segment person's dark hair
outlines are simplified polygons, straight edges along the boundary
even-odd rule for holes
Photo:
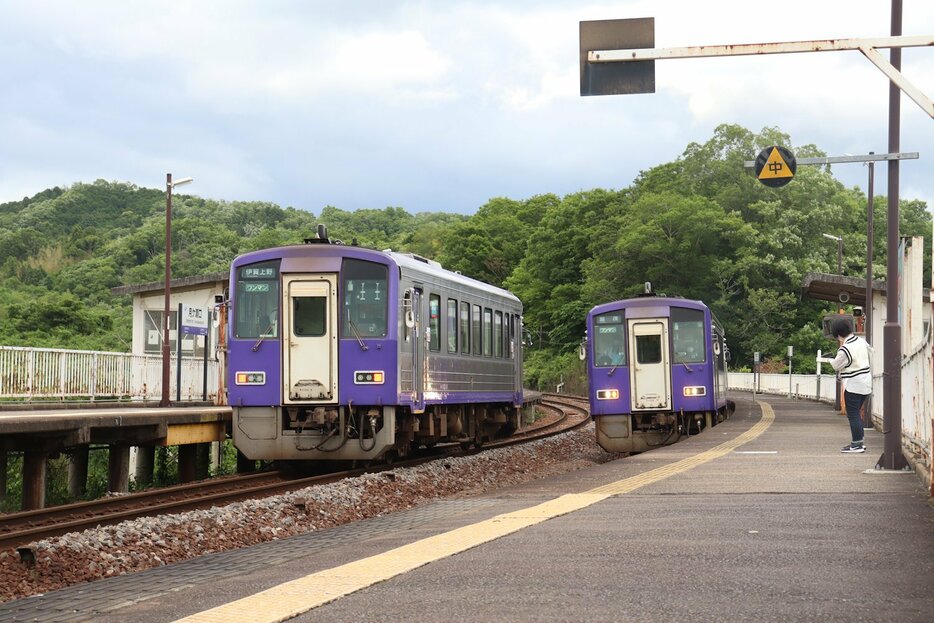
[[[832,321],[831,332],[834,338],[849,336],[852,332],[852,329],[850,321],[844,318],[839,318]]]

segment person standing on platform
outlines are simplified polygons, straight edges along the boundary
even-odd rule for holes
[[[866,340],[854,334],[849,319],[838,318],[834,320],[831,326],[832,335],[837,339],[840,347],[831,365],[845,383],[844,401],[851,432],[851,443],[842,449],[842,453],[862,453],[867,449],[864,443],[864,431],[860,414],[860,410],[867,398],[872,392],[872,381],[871,358],[873,349]]]

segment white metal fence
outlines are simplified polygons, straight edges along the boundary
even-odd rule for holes
[[[136,355],[125,353],[0,346],[0,398],[39,402],[78,400],[104,401],[109,400],[159,400],[162,393],[162,355]],[[204,393],[204,359],[181,358],[181,401],[202,400]],[[209,358],[207,365],[207,399],[214,402],[218,389],[218,362]],[[171,399],[175,401],[177,394],[177,359],[173,356],[171,360]]]
[[[836,375],[792,374],[790,379],[788,374],[761,374],[729,372],[728,383],[730,389],[752,391],[755,385],[756,391],[761,393],[789,395],[797,397],[833,402],[835,398],[836,384]]]
[[[932,429],[934,425],[934,340],[930,322],[927,334],[917,348],[905,355],[902,361],[902,381],[901,414],[902,443],[908,457],[927,474],[934,476],[932,461]],[[752,391],[755,381],[756,391],[766,394],[780,394],[831,402],[835,401],[836,383],[834,375],[792,374],[789,382],[788,374],[761,374],[730,372],[728,376],[729,389]],[[877,427],[881,427],[883,418],[884,386],[882,375],[875,375],[873,379],[872,414]]]

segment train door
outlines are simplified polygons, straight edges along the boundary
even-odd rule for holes
[[[284,277],[282,315],[284,344],[283,361],[283,395],[285,403],[334,402],[338,397],[337,325],[338,317],[337,292],[337,274],[306,274]]]
[[[426,316],[422,310],[423,300],[423,289],[415,287],[413,291],[412,308],[414,315],[414,337],[412,341],[413,373],[413,390],[412,407],[413,411],[420,413],[424,411],[424,386],[426,341],[427,337],[423,328],[422,319]]]
[[[630,321],[629,332],[631,391],[631,407],[633,411],[646,410],[667,410],[671,408],[668,318],[663,318]]]
[[[714,404],[717,405],[721,399],[725,397],[727,389],[726,384],[726,345],[722,335],[716,325],[711,326],[713,352],[714,398]]]

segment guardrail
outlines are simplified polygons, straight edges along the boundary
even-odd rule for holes
[[[789,374],[775,374],[728,372],[728,388],[745,391],[753,391],[754,385],[757,392],[762,393],[788,395],[790,386],[792,396],[830,402],[835,402],[836,380],[835,375],[797,374],[792,374],[789,383]]]
[[[37,402],[66,401],[159,400],[162,393],[162,355],[136,355],[127,353],[22,347],[0,346],[0,399],[14,401]],[[204,359],[182,357],[181,365],[181,399],[186,401],[201,400],[204,395]],[[218,391],[218,362],[209,358],[207,365],[207,399],[213,401]],[[171,380],[170,397],[175,401],[177,393],[177,359],[174,355],[171,360]]]

